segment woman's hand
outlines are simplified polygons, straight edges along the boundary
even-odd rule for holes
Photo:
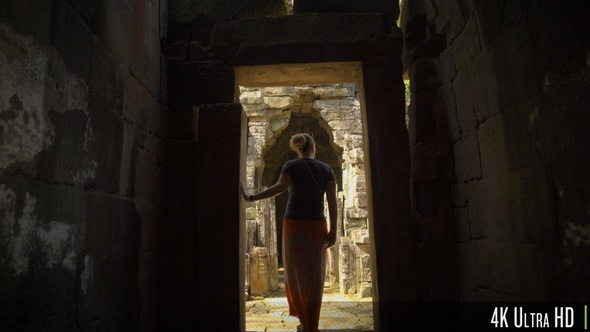
[[[326,242],[326,248],[330,248],[331,247],[335,244],[336,240],[336,228],[331,228],[327,235]]]
[[[240,186],[242,197],[245,199],[243,200],[249,201],[249,195],[246,191],[245,187],[242,182],[241,184],[240,182]]]

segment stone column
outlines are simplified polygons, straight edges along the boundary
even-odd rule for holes
[[[398,322],[403,322],[405,326],[420,326],[417,320],[418,306],[417,263],[415,241],[412,234],[410,191],[409,185],[410,173],[409,141],[405,121],[405,91],[402,79],[401,61],[383,57],[376,57],[363,62],[363,77],[366,124],[369,129],[365,137],[370,148],[370,188],[372,204],[372,225],[369,229],[371,238],[374,244],[372,263],[377,272],[373,274],[373,285],[375,328],[384,331],[399,330]]]
[[[242,116],[243,112],[240,104],[215,104],[201,106],[199,111],[197,152],[196,157],[196,226],[197,242],[196,315],[199,319],[199,328],[206,330],[237,331],[244,330],[246,322],[241,320],[241,314],[245,309],[243,276],[241,268],[245,254],[241,234],[246,231],[241,226],[240,220],[244,210],[239,195],[239,189],[241,170],[241,149],[243,141],[242,130],[246,128]]]
[[[268,290],[271,291],[277,290],[279,286],[278,275],[278,260],[277,239],[276,222],[275,203],[274,199],[264,199],[256,202],[257,211],[258,237],[259,238],[258,245],[266,248],[267,270]],[[261,190],[267,189],[264,186]]]

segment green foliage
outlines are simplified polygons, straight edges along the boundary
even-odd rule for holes
[[[407,103],[410,103],[411,98],[410,81],[408,80],[404,80],[405,90],[405,98]]]

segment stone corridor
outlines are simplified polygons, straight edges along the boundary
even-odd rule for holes
[[[265,247],[272,262],[257,265],[258,273],[278,261],[280,239],[268,241],[273,222],[259,223],[258,213],[272,210],[243,201],[238,193],[242,182],[254,191],[270,184],[286,159],[288,134],[313,129],[326,157],[330,153],[342,172],[342,235],[356,246],[340,245],[350,264],[332,258],[331,289],[373,298],[373,312],[370,299],[353,301],[328,292],[320,325],[327,331],[351,331],[368,328],[382,332],[427,332],[438,320],[429,303],[450,303],[471,307],[490,302],[590,302],[590,51],[590,1],[488,0],[43,0],[0,0],[0,331],[133,332],[241,332],[250,329],[294,327],[279,296],[247,301],[247,255],[256,253],[261,263]],[[449,306],[450,316],[463,323],[461,306]],[[279,198],[275,211],[285,207]]]

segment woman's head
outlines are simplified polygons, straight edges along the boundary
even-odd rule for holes
[[[300,155],[304,155],[310,153],[315,145],[315,143],[312,136],[306,133],[302,134],[297,134],[293,135],[290,141],[290,146],[292,150],[297,152]]]

